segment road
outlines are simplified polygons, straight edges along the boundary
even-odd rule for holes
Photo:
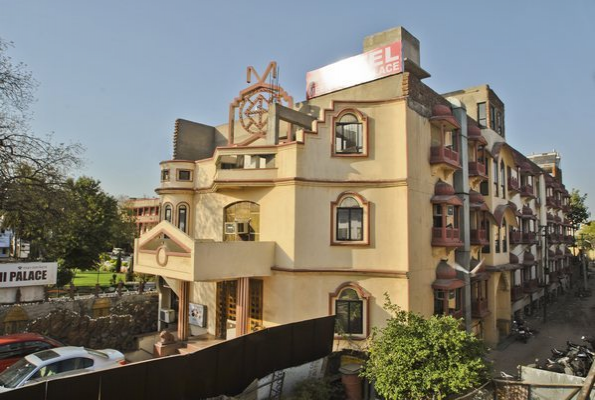
[[[586,298],[579,298],[575,296],[575,289],[571,289],[568,293],[559,296],[554,302],[547,305],[547,313],[546,322],[543,321],[543,310],[538,310],[536,314],[524,320],[531,328],[535,328],[540,332],[525,344],[517,340],[508,340],[498,346],[490,352],[490,358],[493,362],[494,376],[498,377],[501,370],[512,375],[517,375],[517,365],[526,365],[534,363],[536,359],[543,360],[551,356],[551,348],[555,347],[561,350],[566,349],[566,341],[569,340],[576,343],[584,343],[580,337],[584,335],[595,335],[595,290],[593,290],[594,295]],[[590,278],[588,284],[590,288],[595,287],[594,278]],[[574,287],[578,286],[575,282]]]

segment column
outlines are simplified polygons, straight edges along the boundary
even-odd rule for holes
[[[249,284],[249,278],[239,278],[237,281],[237,292],[236,315],[236,336],[240,336],[248,333],[248,324],[250,316],[250,307]]]
[[[178,320],[178,339],[181,341],[185,341],[188,339],[189,323],[189,289],[190,283],[186,281],[180,281],[179,297]]]

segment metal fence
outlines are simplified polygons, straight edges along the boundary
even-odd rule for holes
[[[266,329],[217,344],[197,352],[144,361],[112,369],[49,381],[15,390],[0,395],[0,399],[55,400],[77,399],[94,400],[164,400],[195,400],[221,395],[234,395],[239,393],[255,379],[264,377],[272,372],[299,365],[327,356],[332,352],[334,324],[334,315]]]

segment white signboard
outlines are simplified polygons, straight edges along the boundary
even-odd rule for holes
[[[47,285],[56,284],[57,269],[57,263],[53,262],[33,262],[31,263],[12,263],[0,264],[0,288],[30,286]]]
[[[206,307],[207,306],[193,303],[189,303],[189,324],[194,325],[201,327],[206,327]]]
[[[6,248],[10,247],[11,234],[10,231],[4,231],[4,233],[0,233],[0,247],[2,248]]]

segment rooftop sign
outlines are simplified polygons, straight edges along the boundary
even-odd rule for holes
[[[402,51],[402,43],[398,41],[390,44],[337,62],[307,73],[306,78],[307,91],[306,96],[309,99],[322,95],[398,73],[403,72]]]

